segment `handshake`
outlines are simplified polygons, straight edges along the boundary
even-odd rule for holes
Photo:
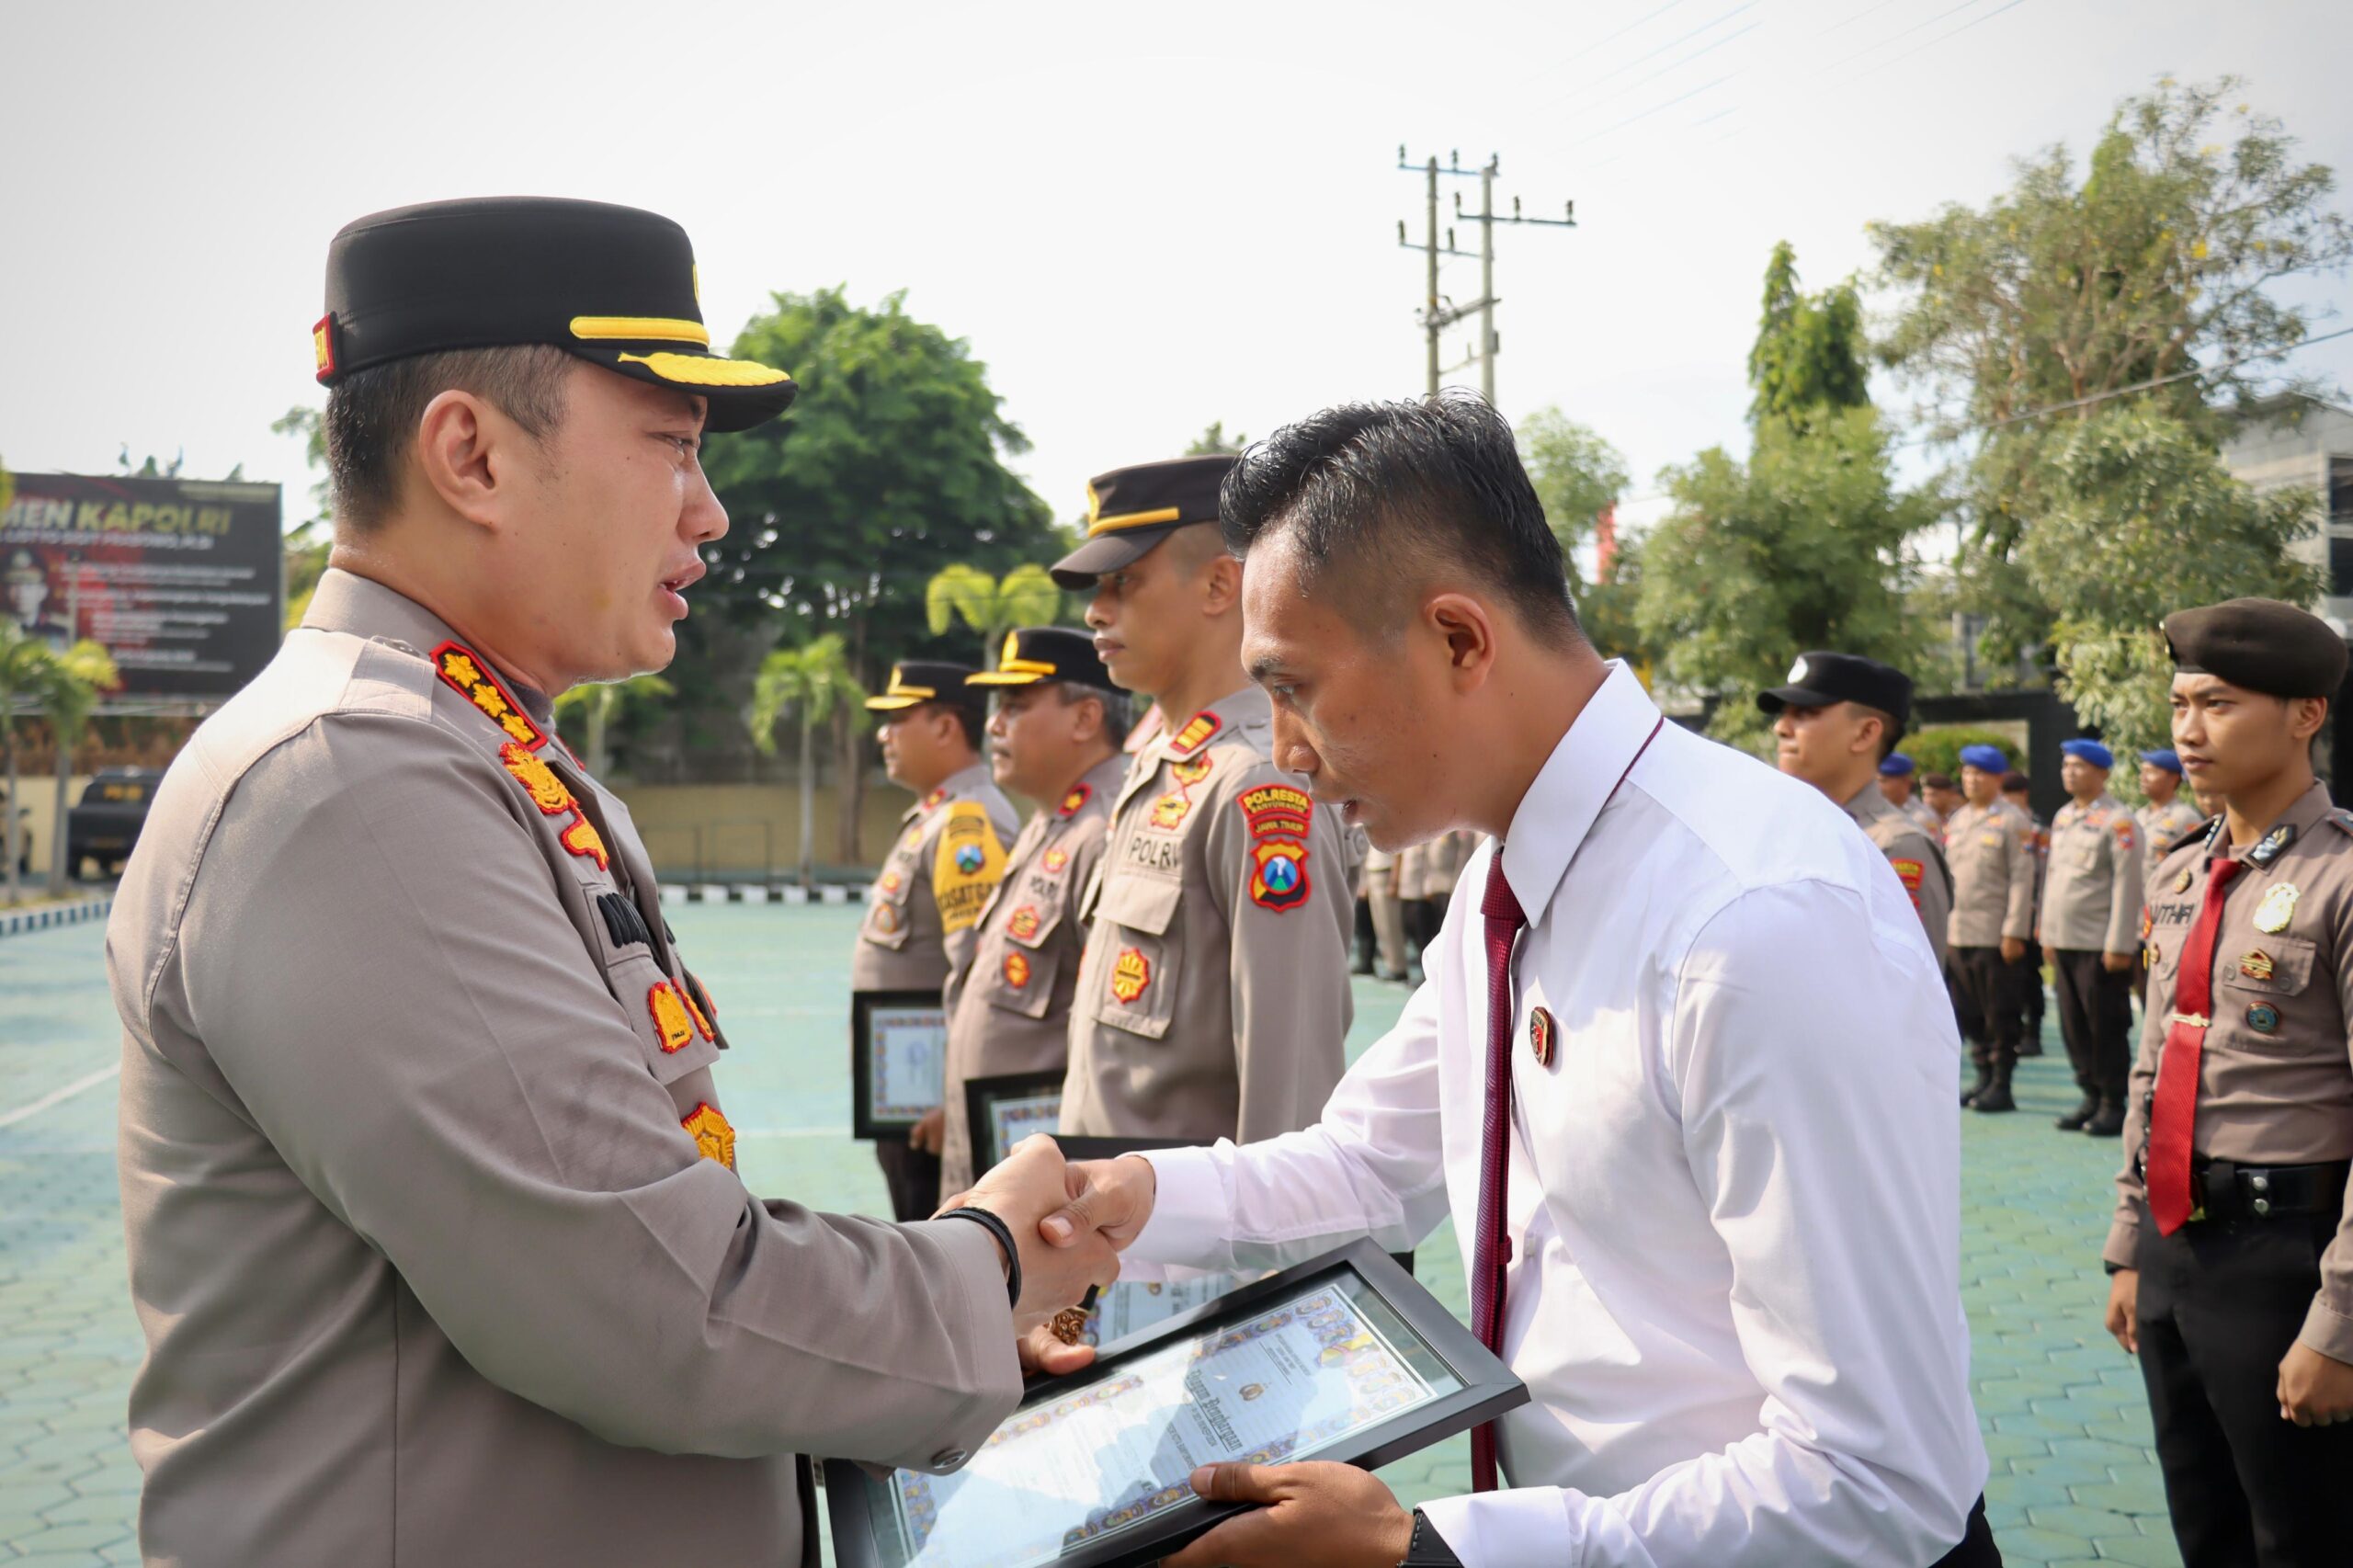
[[[983,1176],[973,1187],[947,1200],[940,1212],[967,1206],[986,1210],[1004,1221],[1015,1239],[1022,1286],[1013,1312],[1024,1370],[1056,1375],[1076,1370],[1094,1360],[1092,1347],[1065,1343],[1052,1333],[1053,1320],[1063,1312],[1079,1305],[1094,1289],[1112,1283],[1120,1273],[1118,1254],[1132,1242],[1151,1215],[1157,1180],[1151,1163],[1134,1154],[1110,1160],[1068,1164],[1052,1138],[1039,1133],[1023,1141],[1005,1161]]]

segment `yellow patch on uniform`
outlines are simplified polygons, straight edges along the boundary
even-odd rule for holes
[[[544,746],[547,738],[473,653],[453,641],[438,644],[429,656],[439,677],[493,720],[514,741],[535,752]]]
[[[1069,858],[1066,851],[1058,847],[1047,849],[1041,859],[1042,869],[1048,874],[1057,874],[1067,866]]]
[[[705,1041],[716,1040],[715,1030],[696,998],[691,985],[680,985],[678,991],[697,1031]]]
[[[593,858],[600,870],[609,869],[609,852],[597,827],[582,815],[560,834],[560,843],[574,855]]]
[[[502,744],[499,755],[503,765],[522,784],[534,804],[544,815],[561,815],[574,810],[575,802],[572,792],[543,759],[512,741]]]
[[[2192,883],[2192,871],[2186,866],[2178,873],[2173,884],[2173,891],[2177,893],[2187,892]]]
[[[1222,721],[1213,713],[1203,711],[1193,716],[1169,743],[1170,750],[1180,757],[1188,756],[1200,747],[1222,728]]]
[[[699,1102],[695,1111],[682,1120],[682,1126],[693,1139],[701,1156],[719,1164],[732,1171],[735,1168],[736,1132],[722,1113],[707,1102]]]
[[[1004,872],[1006,856],[983,805],[974,801],[959,801],[950,805],[936,847],[932,874],[933,892],[944,931],[951,934],[974,925]]]
[[[2274,961],[2269,955],[2261,949],[2254,949],[2242,956],[2239,964],[2240,973],[2249,980],[2268,981],[2274,974]]]
[[[666,1053],[674,1053],[694,1041],[696,1031],[684,999],[670,981],[665,979],[654,983],[649,990],[647,1002],[650,1014],[655,1023],[661,1049]]]
[[[1003,969],[1004,977],[1007,985],[1016,990],[1026,989],[1031,976],[1031,967],[1027,956],[1017,951],[1006,954]]]
[[[1313,803],[1305,791],[1289,785],[1264,785],[1242,792],[1236,803],[1245,815],[1251,834],[1255,836],[1280,835],[1303,839],[1310,835]]]
[[[1205,780],[1214,769],[1216,760],[1211,757],[1197,757],[1171,764],[1171,773],[1180,784],[1189,788]]]
[[[2134,824],[2131,817],[2120,815],[2114,825],[2113,830],[2120,848],[2130,850],[2135,844]]]
[[[1109,982],[1110,994],[1123,1005],[1131,1005],[1140,998],[1150,983],[1152,971],[1150,961],[1139,949],[1130,948],[1121,950],[1116,958]]]
[[[1923,863],[1915,859],[1893,858],[1889,862],[1908,892],[1916,893],[1923,882],[1925,870]]]
[[[899,927],[900,915],[895,906],[879,903],[871,906],[870,914],[870,923],[877,933],[887,936],[895,934]]]
[[[1297,908],[1306,902],[1312,886],[1307,868],[1308,850],[1303,843],[1278,838],[1258,839],[1250,846],[1254,862],[1249,893],[1254,903],[1279,914]]]
[[[1161,830],[1173,830],[1180,824],[1190,809],[1190,802],[1183,794],[1173,792],[1160,796],[1154,802],[1150,812],[1149,820],[1151,825]]]
[[[1071,789],[1064,796],[1058,809],[1058,815],[1064,818],[1070,817],[1085,807],[1092,797],[1093,790],[1091,785],[1082,782]]]
[[[902,878],[897,871],[889,871],[884,874],[879,884],[882,892],[886,893],[896,892],[902,885]]]
[[[2253,917],[2256,929],[2266,934],[2278,934],[2285,931],[2290,923],[2300,895],[2299,891],[2292,883],[2280,882],[2268,887]]]
[[[1013,912],[1007,920],[1007,934],[1017,939],[1026,941],[1037,936],[1040,926],[1040,917],[1034,906],[1023,905]]]

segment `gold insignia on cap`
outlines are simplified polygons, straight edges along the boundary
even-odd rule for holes
[[[624,351],[618,356],[619,362],[642,364],[662,380],[681,385],[739,388],[770,386],[790,381],[791,378],[783,371],[752,362],[663,351],[643,355]]]
[[[574,336],[587,341],[613,340],[687,342],[708,347],[710,339],[707,327],[699,322],[676,318],[580,315],[571,318],[569,327]]]
[[[2300,893],[2293,883],[2280,882],[2268,889],[2256,912],[2254,923],[2257,930],[2266,934],[2278,934],[2285,931],[2290,923]]]

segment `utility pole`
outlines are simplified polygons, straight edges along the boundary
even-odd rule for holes
[[[1480,365],[1482,393],[1492,405],[1495,399],[1495,356],[1501,345],[1493,321],[1498,298],[1495,287],[1495,230],[1499,223],[1567,228],[1575,226],[1573,201],[1565,203],[1563,219],[1525,217],[1516,196],[1508,218],[1495,211],[1494,188],[1499,171],[1499,155],[1495,155],[1479,170],[1462,170],[1456,152],[1442,171],[1434,154],[1417,167],[1426,176],[1427,213],[1426,236],[1421,247],[1426,253],[1426,300],[1421,320],[1427,342],[1427,375],[1428,394],[1436,396],[1444,373],[1439,362],[1439,334],[1475,312],[1479,317],[1479,347],[1470,358],[1448,369],[1461,369],[1475,361]],[[1481,210],[1475,215],[1463,212],[1459,191],[1454,201],[1457,219],[1479,222],[1482,239],[1478,253],[1456,249],[1452,227],[1445,230],[1445,246],[1440,246],[1438,215],[1438,182],[1440,173],[1466,178],[1475,173],[1482,182]],[[1468,258],[1475,254],[1481,264],[1481,297],[1468,305],[1455,306],[1441,296],[1438,286],[1438,258],[1442,256]],[[1401,143],[1398,167],[1410,173],[1416,169]],[[1398,242],[1407,248],[1414,248],[1401,220]]]

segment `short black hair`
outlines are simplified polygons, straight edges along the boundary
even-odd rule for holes
[[[1285,426],[1247,449],[1223,483],[1219,509],[1226,547],[1240,557],[1270,534],[1293,540],[1309,582],[1329,570],[1345,574],[1351,592],[1344,596],[1359,625],[1396,620],[1399,596],[1415,588],[1440,563],[1461,568],[1512,605],[1528,629],[1559,642],[1583,638],[1568,589],[1565,558],[1521,461],[1511,427],[1492,406],[1473,393],[1451,392],[1422,400],[1341,404]]]
[[[542,439],[562,421],[569,369],[585,362],[551,346],[523,345],[433,353],[398,359],[351,373],[331,389],[324,419],[324,445],[336,520],[362,533],[381,524],[398,500],[400,467],[427,404],[444,391],[460,390],[486,399],[536,439]]]
[[[1940,772],[1932,772],[1923,776],[1921,782],[1922,790],[1938,790],[1952,791],[1959,789],[1952,776]]]
[[[1132,726],[1131,708],[1128,694],[1077,681],[1057,681],[1053,683],[1059,701],[1065,707],[1092,699],[1101,703],[1103,732],[1115,750],[1122,747]]]
[[[1883,762],[1893,755],[1904,733],[1902,722],[1892,712],[1865,703],[1857,702],[1853,704],[1861,714],[1881,720],[1882,726],[1878,746],[1878,760]]]
[[[2000,791],[2004,793],[2026,793],[2030,790],[2031,783],[2028,775],[2021,771],[2012,770],[2004,775],[2000,783]]]
[[[960,699],[932,699],[920,705],[948,713],[956,719],[967,747],[977,753],[982,749],[986,722],[985,699],[969,702]]]

